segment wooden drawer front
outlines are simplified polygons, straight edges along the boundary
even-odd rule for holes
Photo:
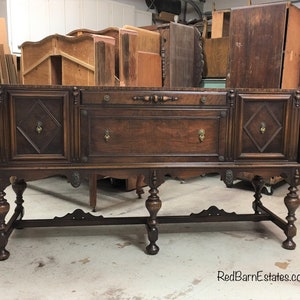
[[[270,94],[266,95],[260,94],[241,94],[238,98],[238,113],[240,126],[237,127],[238,137],[236,140],[237,146],[237,157],[240,158],[271,159],[286,159],[288,143],[287,137],[289,136],[288,131],[289,106],[291,102],[291,95]]]
[[[82,104],[105,104],[109,105],[130,104],[145,106],[146,105],[159,105],[163,104],[170,105],[183,105],[206,106],[226,106],[227,102],[226,91],[214,91],[210,92],[204,91],[187,92],[175,91],[170,91],[142,90],[144,91],[133,90],[115,91],[102,89],[101,91],[89,89],[91,90],[81,90],[81,100]]]
[[[113,158],[117,161],[122,161],[126,156],[126,161],[132,157],[132,161],[186,161],[189,155],[189,160],[202,161],[224,161],[227,112],[226,110],[189,111],[175,110],[158,111],[131,109],[124,112],[119,109],[109,109],[101,111],[95,110],[83,110],[81,114],[81,130],[82,160],[90,162],[93,161],[107,161],[107,157]]]
[[[66,125],[68,121],[67,109],[68,105],[68,96],[67,92],[59,92],[55,91],[47,92],[44,91],[30,92],[15,91],[17,92],[9,92],[10,101],[11,125],[11,150],[13,160],[28,159],[66,159],[67,153],[67,148],[69,144],[69,136]]]

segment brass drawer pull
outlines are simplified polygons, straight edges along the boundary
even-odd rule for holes
[[[36,131],[39,135],[43,130],[42,124],[43,125],[41,121],[38,121],[37,124],[36,129]]]
[[[266,126],[265,122],[262,122],[260,126],[260,133],[263,134],[264,134],[266,130]]]
[[[107,95],[104,95],[103,99],[105,102],[109,102],[110,100],[110,95],[106,94]]]
[[[206,103],[207,98],[204,96],[202,96],[200,100],[201,103],[204,104]]]
[[[205,130],[204,129],[200,129],[198,132],[200,142],[203,142],[205,138]]]
[[[111,137],[109,129],[105,129],[104,132],[104,138],[105,142],[108,142]]]
[[[132,99],[136,101],[140,101],[152,103],[161,103],[169,101],[177,101],[179,98],[175,96],[157,95],[149,95],[145,96],[133,96]]]

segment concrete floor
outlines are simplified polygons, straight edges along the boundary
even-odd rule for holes
[[[300,299],[300,240],[299,235],[294,239],[298,246],[295,251],[286,250],[281,247],[281,243],[285,238],[283,232],[270,222],[255,223],[243,222],[244,223],[170,224],[159,225],[159,242],[160,252],[154,256],[145,255],[144,250],[148,240],[144,225],[55,228],[30,228],[14,231],[7,246],[11,254],[8,260],[0,262],[0,300],[31,300],[64,299],[105,300],[132,299],[136,300],[229,299],[284,299]],[[161,186],[159,195],[163,203],[160,214],[185,214],[196,213],[215,205],[229,212],[246,213],[252,212],[253,192],[249,186],[240,182],[232,189],[226,188],[217,175],[189,179],[183,184],[176,180],[169,179]],[[60,216],[79,208],[89,211],[88,202],[88,187],[86,182],[76,189],[71,187],[64,178],[56,177],[30,183],[25,195],[25,218],[49,218]],[[103,182],[98,190],[98,203],[96,215],[101,214],[105,216],[129,216],[147,215],[144,203],[148,193],[143,195],[143,200],[137,199],[134,191],[127,192]],[[287,194],[287,184],[274,189],[273,195],[262,197],[263,203],[285,219],[287,213],[282,199]],[[14,208],[14,194],[9,186],[6,197],[12,205],[11,212]],[[298,281],[280,281],[279,277],[298,275]],[[264,281],[263,276],[272,275],[273,280]],[[225,275],[230,279],[226,282]],[[234,273],[236,278],[232,280]]]

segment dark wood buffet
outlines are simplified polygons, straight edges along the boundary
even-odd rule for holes
[[[294,249],[296,245],[293,239],[296,234],[295,212],[300,203],[297,193],[299,178],[298,150],[300,90],[264,89],[202,89],[198,88],[174,89],[98,87],[46,86],[18,86],[0,85],[0,261],[9,258],[9,252],[6,248],[10,236],[15,228],[74,226],[120,224],[146,224],[149,242],[146,248],[147,254],[155,254],[159,251],[158,242],[158,224],[168,223],[250,221],[271,221],[283,230],[286,237],[282,244],[285,249]],[[55,175],[65,175],[74,187],[79,186],[84,178],[94,175],[101,175],[123,178],[142,175],[150,190],[145,202],[147,212],[144,217],[105,217],[91,214],[80,209],[52,219],[26,219],[23,212],[27,201],[23,199],[26,182]],[[159,186],[164,182],[166,175],[190,177],[208,173],[218,173],[227,187],[244,171],[253,175],[254,198],[250,214],[230,213],[213,206],[186,216],[163,216],[159,214],[163,200],[158,195]],[[283,202],[287,209],[287,218],[283,220],[263,205],[261,198],[265,177],[280,176],[288,183],[289,188]],[[16,195],[14,212],[8,221],[6,217],[11,208],[5,196],[5,188],[11,184]]]

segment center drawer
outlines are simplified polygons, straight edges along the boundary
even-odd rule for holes
[[[102,107],[97,109],[88,107],[81,110],[81,160],[84,162],[107,162],[108,157],[116,162],[134,162],[189,161],[225,161],[225,144],[228,121],[227,123],[228,115],[227,109],[181,109],[168,107],[154,109],[148,108],[108,108]]]

